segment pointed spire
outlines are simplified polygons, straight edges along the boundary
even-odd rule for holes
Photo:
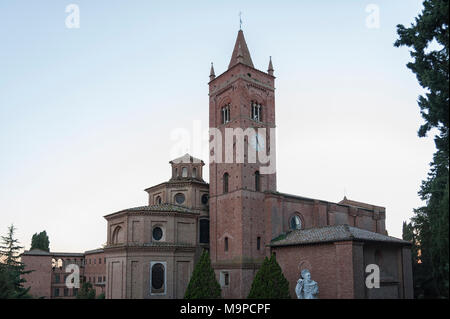
[[[229,69],[233,66],[239,63],[242,63],[251,67],[254,68],[254,66],[245,40],[244,35],[242,30],[239,30],[233,52],[228,69]]]
[[[273,72],[274,72],[271,56],[270,55],[270,59],[268,69],[268,74],[273,76]]]
[[[243,63],[244,61],[244,56],[243,56],[241,44],[239,42],[239,45],[237,53],[237,62],[239,63]]]
[[[210,74],[209,78],[210,76],[210,81],[214,80],[216,76],[215,75],[214,67],[213,66],[213,62],[211,62],[211,67]]]

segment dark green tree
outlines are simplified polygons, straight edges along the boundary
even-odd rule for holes
[[[193,273],[185,293],[184,299],[217,299],[221,298],[221,289],[219,284],[216,279],[214,271],[211,265],[210,259],[208,251],[204,250],[193,271]]]
[[[32,271],[25,271],[25,265],[20,260],[20,250],[24,248],[19,245],[18,240],[13,237],[16,229],[12,224],[8,229],[7,235],[1,237],[0,254],[0,298],[12,298],[16,299],[27,298],[32,298],[29,294],[29,288],[24,288],[23,284],[25,281],[22,276],[31,272]]]
[[[397,31],[400,38],[395,42],[395,46],[406,46],[412,49],[409,53],[414,60],[406,65],[415,74],[420,85],[427,90],[426,94],[419,96],[418,103],[425,122],[420,128],[418,133],[420,137],[424,137],[432,128],[437,128],[440,132],[440,136],[436,136],[436,142],[437,148],[446,151],[448,159],[449,97],[449,32],[448,28],[449,20],[449,0],[425,0],[423,3],[424,8],[421,14],[416,18],[414,23],[407,29],[402,25],[397,25]]]
[[[45,230],[39,233],[35,233],[32,237],[31,247],[30,250],[33,249],[39,249],[45,251],[49,251],[49,238]]]
[[[83,282],[79,291],[76,298],[79,299],[95,299],[96,295],[96,291],[95,290],[90,282]]]
[[[11,277],[6,270],[3,264],[0,264],[0,299],[9,299],[14,298],[14,295],[15,291],[13,281]]]
[[[419,137],[424,137],[432,129],[436,129],[438,133],[434,139],[437,150],[430,165],[430,170],[427,180],[423,181],[419,193],[420,198],[427,204],[415,210],[407,234],[414,234],[414,242],[416,253],[413,270],[417,297],[448,297],[449,283],[449,236],[448,232],[449,224],[448,220],[449,210],[448,206],[449,186],[449,41],[449,0],[425,0],[423,4],[423,10],[408,29],[400,24],[397,28],[399,39],[395,42],[395,46],[406,46],[411,49],[410,53],[413,60],[406,65],[416,76],[420,85],[427,91],[417,99],[424,123],[418,130]]]
[[[256,274],[252,284],[250,292],[248,296],[249,299],[287,299],[291,298],[289,291],[289,284],[287,280],[284,276],[280,267],[276,260],[275,255],[271,254],[273,255],[269,258],[265,257],[265,258],[261,267]]]

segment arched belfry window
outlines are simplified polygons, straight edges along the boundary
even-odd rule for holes
[[[194,167],[192,170],[192,177],[195,178],[197,177],[197,168]]]
[[[188,177],[188,171],[187,167],[183,167],[182,170],[182,177]]]
[[[255,180],[255,191],[261,191],[261,180],[259,171],[256,171],[254,176]]]
[[[260,122],[262,121],[262,105],[255,101],[251,101],[251,119],[255,121]]]
[[[222,124],[226,124],[226,123],[230,122],[230,103],[229,103],[225,105],[225,106],[221,108],[221,118]]]
[[[229,174],[227,173],[226,172],[223,176],[223,193],[228,193],[229,187]]]

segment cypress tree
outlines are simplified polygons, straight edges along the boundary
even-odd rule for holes
[[[80,290],[77,295],[77,299],[95,299],[96,293],[96,292],[91,283],[89,282],[83,282]]]
[[[256,274],[252,284],[250,292],[248,296],[249,299],[287,299],[291,298],[289,292],[289,284],[287,280],[284,276],[282,272],[281,268],[277,262],[275,256],[273,255],[269,258],[265,257],[264,261],[261,267]]]
[[[34,249],[38,249],[49,252],[49,239],[47,234],[45,230],[39,233],[35,233],[32,237],[31,247],[30,250]]]
[[[206,250],[204,250],[200,259],[197,263],[193,271],[193,273],[185,293],[184,299],[217,299],[221,298],[221,289],[219,284],[216,279],[214,271],[211,265],[209,254]]]

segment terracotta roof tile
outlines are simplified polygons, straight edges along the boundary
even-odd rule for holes
[[[329,242],[346,241],[353,240],[351,241],[387,242],[401,244],[410,244],[408,241],[385,235],[346,225],[336,225],[334,226],[329,226],[292,231],[283,236],[280,236],[271,242],[270,246],[279,246],[302,245]]]

